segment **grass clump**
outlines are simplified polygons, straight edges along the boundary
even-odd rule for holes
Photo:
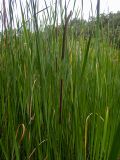
[[[22,30],[18,32],[12,28],[13,19],[9,18],[11,23],[7,26],[4,23],[0,41],[0,107],[0,160],[28,159],[61,160],[65,159],[72,160],[115,160],[119,157],[120,149],[119,141],[120,123],[120,101],[119,97],[120,93],[120,84],[119,79],[120,75],[119,50],[109,45],[109,42],[103,37],[101,37],[101,31],[99,28],[99,0],[97,6],[97,15],[96,36],[88,35],[86,39],[82,36],[76,37],[70,24],[74,10],[68,14],[66,4],[65,2],[65,7],[60,6],[61,10],[62,24],[58,25],[59,16],[56,10],[58,6],[55,4],[55,10],[46,6],[47,14],[45,10],[43,16],[44,21],[43,30],[39,26],[39,18],[36,11],[37,5],[37,1],[30,1],[29,7],[30,5],[33,15],[33,21],[30,22],[30,29],[26,23],[24,10],[21,4],[22,26],[23,26]],[[9,16],[13,10],[11,2]],[[20,22],[17,18],[13,21]],[[4,14],[5,12],[5,4],[4,6]],[[18,24],[18,31],[20,28]]]

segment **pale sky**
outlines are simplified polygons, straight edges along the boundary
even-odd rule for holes
[[[115,12],[120,11],[120,0],[100,0],[100,11],[101,13],[105,12],[103,13]],[[96,8],[97,0],[83,0],[83,11],[83,16],[86,20],[87,18],[88,20],[89,16],[92,16],[91,7],[91,3],[89,2],[92,2],[93,14],[95,17],[96,13],[95,15],[96,11]],[[18,6],[14,6],[14,14],[13,12],[14,16],[15,16],[21,19],[20,16],[21,18],[20,4],[20,0],[13,0],[11,1],[14,2],[16,1],[16,5]],[[45,0],[37,0],[38,2],[38,10],[40,10],[44,8],[45,8]],[[82,1],[82,0],[77,0],[76,1],[75,10],[79,9],[80,11],[82,7],[81,1]],[[73,9],[74,1],[75,0],[70,0],[69,6],[68,8],[68,12]],[[54,5],[55,0],[46,0],[48,7],[51,4],[53,7]],[[2,4],[3,0],[0,0],[0,10],[1,12],[3,7]],[[21,0],[22,4],[23,4],[23,8],[25,8],[26,0]],[[7,7],[8,5],[9,0],[5,0],[6,4]],[[62,0],[62,2],[64,5],[65,1],[65,0]],[[58,7],[59,5],[59,1],[61,1],[61,0],[57,0],[58,2]],[[0,17],[0,24],[1,22],[1,15]],[[28,4],[30,0],[27,0]],[[67,4],[69,0],[66,0]],[[42,18],[42,13],[40,13],[40,14]],[[29,19],[31,16],[32,15],[29,15]]]

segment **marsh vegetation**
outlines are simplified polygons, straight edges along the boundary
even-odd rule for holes
[[[104,19],[99,12],[99,0],[97,3],[97,17],[88,22],[81,20],[77,17],[73,17],[75,10],[71,12],[67,12],[66,5],[47,8],[43,12],[44,23],[42,29],[36,12],[37,1],[30,1],[30,5],[33,15],[32,21],[27,25],[23,9],[21,4],[22,25],[21,30],[19,24],[16,29],[12,26],[13,22],[12,15],[12,1],[10,0],[9,11],[9,24],[5,23],[5,7],[3,14],[3,27],[1,32],[0,45],[0,160],[87,160],[117,160],[120,153],[120,145],[119,141],[120,135],[120,51],[117,43],[114,43],[116,38],[111,33],[114,29],[109,28],[109,17],[106,22],[101,21],[101,17]],[[58,15],[56,7],[60,7],[61,23],[58,22]],[[116,28],[118,33],[120,27],[119,23]],[[14,21],[19,22],[15,18]]]

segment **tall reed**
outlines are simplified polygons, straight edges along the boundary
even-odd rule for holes
[[[99,28],[99,14],[100,1],[97,2],[97,13],[96,34],[95,38],[91,35],[86,39],[81,35],[76,38],[70,25],[70,21],[77,15],[75,8],[69,13],[66,6],[67,2],[59,6],[56,1],[55,5],[48,7],[45,0],[46,7],[44,11],[39,13],[37,10],[37,0],[26,1],[28,8],[23,8],[21,0],[20,3],[22,22],[22,28],[20,25],[20,20],[16,17],[12,16],[14,10],[14,6],[11,0],[9,2],[9,10],[7,13],[8,22],[7,26],[3,22],[2,35],[0,41],[0,160],[15,160],[28,159],[61,160],[65,159],[72,160],[115,160],[119,157],[120,149],[119,137],[120,133],[120,83],[119,79],[120,75],[120,69],[119,58],[115,63],[112,57],[117,57],[117,53],[101,35],[101,31]],[[26,10],[28,15],[31,15],[32,19],[28,22],[26,18]],[[39,15],[42,14],[42,19],[41,21]],[[4,20],[6,15],[2,14]],[[81,25],[81,30],[84,30]],[[13,28],[17,25],[16,29]],[[61,20],[61,26],[59,25]]]

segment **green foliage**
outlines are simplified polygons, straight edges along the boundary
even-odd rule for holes
[[[34,13],[33,20],[31,23],[34,32],[26,25],[25,16],[21,5],[21,9],[23,28],[18,34],[19,27],[15,30],[10,27],[2,33],[0,44],[0,160],[33,160],[42,160],[40,159],[49,160],[115,160],[119,159],[120,149],[119,137],[120,133],[120,75],[120,67],[119,50],[110,45],[109,38],[111,34],[118,25],[117,22],[109,23],[113,14],[108,15],[108,19],[106,15],[100,15],[99,23],[95,18],[88,22],[75,18],[68,23],[62,24],[62,27],[58,25],[57,19],[54,23],[53,13],[49,14],[49,18],[53,24],[48,25],[48,19],[45,19],[44,24],[44,30],[38,27],[39,21],[35,13],[37,0],[31,4],[32,13]],[[60,114],[60,100],[62,101],[62,105],[61,116]],[[61,83],[62,79],[62,94],[60,93]],[[61,16],[64,20],[63,12],[61,9]],[[61,59],[63,51],[65,57]],[[115,27],[106,27],[110,25]],[[104,34],[107,29],[107,35]],[[63,97],[60,99],[60,95]],[[61,118],[59,123],[59,117]],[[52,7],[50,11],[52,12]]]
[[[114,13],[110,12],[112,13],[106,14],[104,14],[104,13],[100,15],[99,20],[100,24],[99,22],[99,28],[101,32],[102,36],[101,39],[103,38],[107,40],[108,41],[109,39],[109,42],[113,47],[120,48],[120,12]],[[76,32],[76,37],[78,37],[82,35],[84,35],[85,40],[91,33],[95,38],[96,32],[97,23],[97,19],[96,17],[92,17],[88,20],[90,21],[80,20],[82,19],[77,19],[77,18],[72,20],[70,24],[74,29],[75,34]],[[84,30],[80,29],[84,27]]]

